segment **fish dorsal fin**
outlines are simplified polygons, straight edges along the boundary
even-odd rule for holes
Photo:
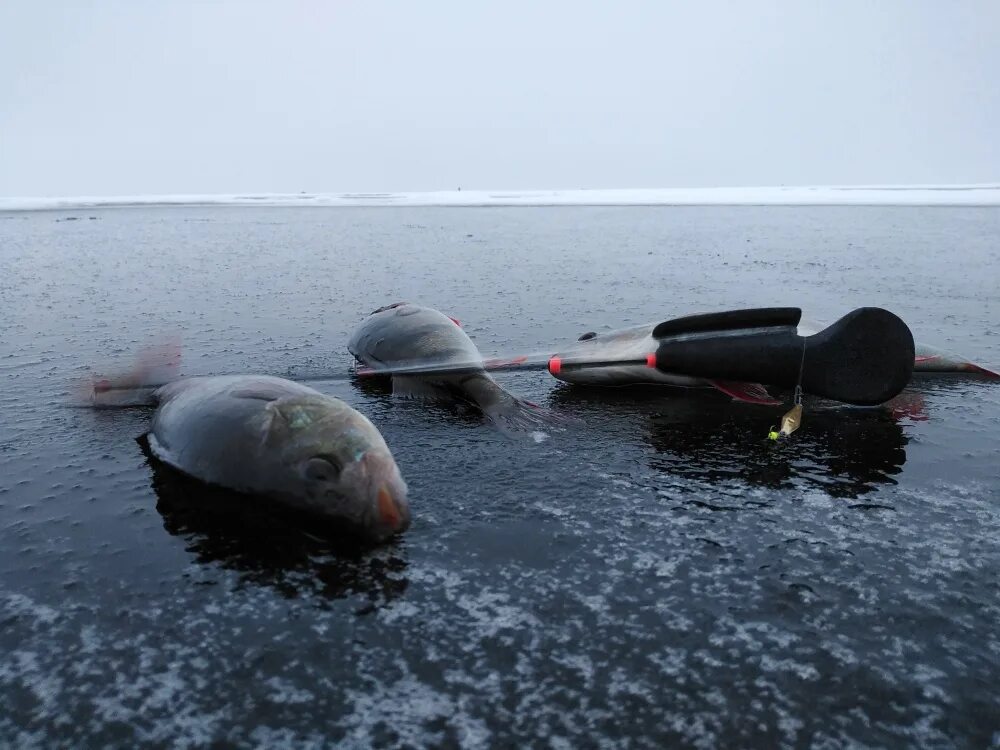
[[[235,398],[260,400],[270,402],[282,397],[282,394],[261,389],[255,389],[246,388],[237,390],[230,393]]]
[[[271,402],[292,396],[304,395],[313,393],[313,389],[301,384],[290,381],[262,377],[238,385],[230,391],[230,395],[236,398],[261,400]]]
[[[400,307],[409,303],[403,301],[401,302],[397,302],[385,305],[369,313],[369,316],[372,316],[393,309]]]

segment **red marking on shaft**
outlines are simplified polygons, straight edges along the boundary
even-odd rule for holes
[[[557,376],[561,371],[561,367],[562,365],[560,357],[554,356],[549,359],[548,365],[548,370],[553,376]]]
[[[646,366],[649,368],[657,368],[656,353],[649,353],[646,357]]]
[[[448,316],[451,321],[457,326],[461,328],[461,322],[458,320],[450,316]]]
[[[919,356],[915,357],[915,363],[930,361],[940,358],[938,355],[930,355],[928,356]]]
[[[111,382],[106,379],[102,379],[94,382],[93,387],[94,392],[103,392],[109,390],[111,387]]]
[[[528,357],[526,355],[510,359],[502,359],[496,358],[484,360],[484,367],[487,369],[493,369],[510,366],[516,366],[522,364],[527,361]]]

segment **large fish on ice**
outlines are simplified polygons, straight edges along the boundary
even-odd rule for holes
[[[157,407],[147,437],[150,450],[157,459],[196,479],[236,491],[265,496],[281,504],[350,526],[372,540],[381,541],[408,528],[410,519],[406,485],[382,435],[368,419],[341,400],[323,394],[307,386],[276,377],[249,375],[182,378],[158,387],[145,387],[133,381],[95,383],[92,399],[95,407],[142,403]]]
[[[391,374],[393,393],[397,395],[462,402],[473,406],[498,427],[505,430],[540,429],[550,426],[551,416],[547,411],[506,391],[486,371],[481,353],[457,321],[434,309],[404,302],[383,306],[371,313],[354,332],[347,346],[358,361],[376,373],[380,370],[442,368],[440,372],[415,372]]]

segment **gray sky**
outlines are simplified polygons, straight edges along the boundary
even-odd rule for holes
[[[0,4],[0,196],[34,196],[217,192],[652,187],[1000,181],[1000,1],[973,1],[788,2],[588,2],[584,0],[239,2],[3,0]]]

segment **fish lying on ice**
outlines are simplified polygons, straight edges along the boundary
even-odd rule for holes
[[[455,320],[434,309],[403,302],[382,307],[370,314],[354,332],[347,347],[360,363],[375,371],[416,365],[441,366],[449,370],[441,373],[392,374],[393,393],[397,395],[463,402],[472,405],[503,430],[538,430],[550,426],[553,416],[536,405],[518,398],[501,387],[485,370],[482,357],[474,343]]]
[[[161,461],[198,480],[245,493],[265,496],[287,506],[348,525],[376,542],[406,530],[411,522],[406,485],[383,437],[367,418],[345,403],[309,387],[277,377],[248,375],[182,378],[161,386],[144,388],[133,379],[99,382],[93,389],[94,406],[116,405],[116,395],[127,390],[128,405],[143,403],[156,407],[148,437],[149,450]]]

